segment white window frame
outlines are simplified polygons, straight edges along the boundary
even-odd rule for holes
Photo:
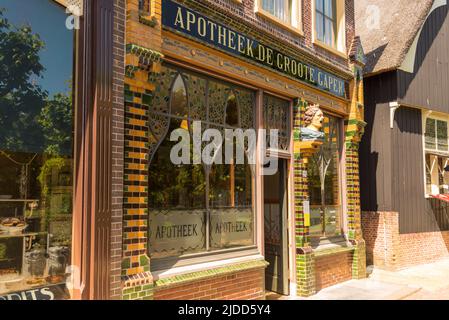
[[[335,12],[336,30],[335,29],[336,36],[335,45],[331,46],[319,40],[317,36],[316,25],[316,0],[312,0],[312,34],[313,44],[324,49],[344,58],[347,59],[346,34],[345,4],[345,0],[336,0]]]
[[[437,184],[431,183],[431,190],[439,190],[436,192],[427,193],[427,166],[426,155],[429,154],[435,157],[448,158],[447,162],[449,165],[449,149],[446,151],[442,151],[438,150],[437,139],[437,135],[435,135],[435,149],[426,149],[426,128],[427,120],[430,119],[437,121],[443,121],[447,123],[448,127],[448,135],[447,139],[449,145],[449,115],[446,115],[422,110],[422,139],[423,147],[424,183],[424,187],[425,197],[429,198],[433,195],[437,195],[441,194],[440,192],[438,164],[434,160],[431,171],[431,176],[436,175],[436,177],[431,178],[431,182],[433,182],[433,179],[438,179]],[[435,130],[437,130],[437,126],[435,126]],[[435,174],[434,170],[437,170]]]
[[[303,35],[302,20],[302,0],[291,0],[292,2],[291,14],[290,23],[284,21],[267,11],[262,8],[263,0],[255,0],[255,13],[266,18],[272,22],[280,26],[288,29],[298,34]],[[284,0],[286,3],[290,0]]]

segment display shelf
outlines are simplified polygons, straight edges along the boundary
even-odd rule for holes
[[[0,202],[27,202],[25,203],[32,202],[39,202],[39,200],[35,199],[0,199]]]
[[[31,236],[35,236],[43,234],[47,234],[46,233],[30,232],[28,233],[20,233],[14,234],[4,233],[0,233],[0,239],[9,238],[18,238]]]

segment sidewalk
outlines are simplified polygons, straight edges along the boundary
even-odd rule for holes
[[[359,280],[353,280],[334,286],[324,289],[312,297],[307,298],[307,300],[426,300],[430,299],[435,300],[449,300],[449,258],[435,263],[417,266],[395,272],[391,272],[377,269],[372,270],[367,279]]]

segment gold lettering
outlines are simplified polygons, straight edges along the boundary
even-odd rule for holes
[[[254,58],[254,54],[253,50],[254,42],[253,40],[247,39],[247,55],[252,57],[253,58]]]
[[[228,42],[229,40],[228,47],[231,49],[236,50],[235,43],[235,39],[236,33],[234,31],[228,30],[229,31],[228,34]]]
[[[284,71],[286,72],[290,72],[290,58],[286,56],[284,58]]]
[[[207,32],[206,28],[207,26],[206,21],[203,17],[199,17],[201,18],[198,18],[198,33],[201,37],[205,37]]]
[[[187,14],[187,30],[190,31],[191,31],[191,24],[194,24],[196,20],[196,18],[194,14],[192,12],[188,11]]]
[[[245,53],[244,43],[245,39],[242,35],[238,34],[238,51],[243,54]]]
[[[314,77],[315,73],[315,69],[311,67],[309,69],[310,81],[311,83],[315,83]]]
[[[175,26],[177,26],[179,24],[182,29],[185,29],[184,22],[182,14],[182,11],[180,7],[178,7],[178,9],[175,21]]]
[[[258,60],[262,62],[266,61],[265,60],[265,47],[263,45],[259,44],[258,47],[258,54],[259,52]]]
[[[318,84],[321,86],[323,86],[323,82],[322,78],[323,74],[320,72],[318,72]]]
[[[210,39],[211,41],[215,41],[215,30],[217,26],[217,24],[213,22],[209,21],[207,22],[210,27]]]
[[[274,61],[273,60],[273,50],[271,48],[267,48],[267,63],[272,66],[273,66]]]
[[[295,77],[297,74],[297,62],[296,60],[292,60],[291,63],[291,72]]]
[[[218,43],[224,45],[226,45],[226,28],[221,27],[223,26],[218,25]]]
[[[304,67],[302,63],[298,63],[298,75],[300,79],[301,77],[301,80],[304,76]]]
[[[281,70],[283,70],[282,55],[283,54],[278,53],[277,56],[277,67]]]

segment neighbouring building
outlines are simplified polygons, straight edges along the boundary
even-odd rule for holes
[[[0,5],[0,250],[0,300],[101,299],[121,299],[122,215],[123,192],[124,58],[125,0],[1,0]]]
[[[426,0],[413,2],[402,0],[364,0],[356,2],[356,28],[362,39],[367,56],[365,71],[365,120],[368,124],[360,147],[362,211],[362,224],[367,253],[367,263],[379,267],[394,270],[417,264],[427,263],[449,256],[449,210],[448,206],[449,182],[449,135],[448,131],[449,111],[449,54],[448,50],[449,34],[448,4],[446,0]]]
[[[308,296],[325,287],[351,279],[365,277],[365,246],[361,230],[358,147],[364,130],[363,79],[364,54],[360,41],[355,35],[354,0],[220,0],[216,1],[126,0],[126,52],[124,152],[122,299],[264,299],[266,291],[295,296]],[[204,164],[198,163],[174,165],[169,157],[175,142],[169,139],[173,130],[182,128],[190,138],[194,121],[200,121],[203,129],[279,129],[279,145],[269,147],[269,154],[276,154],[279,169],[275,175],[263,175],[262,155],[257,156],[257,164]],[[324,142],[304,144],[299,132],[304,125],[304,112],[310,104],[319,104],[324,113]],[[257,144],[259,150],[264,137],[259,131]]]

